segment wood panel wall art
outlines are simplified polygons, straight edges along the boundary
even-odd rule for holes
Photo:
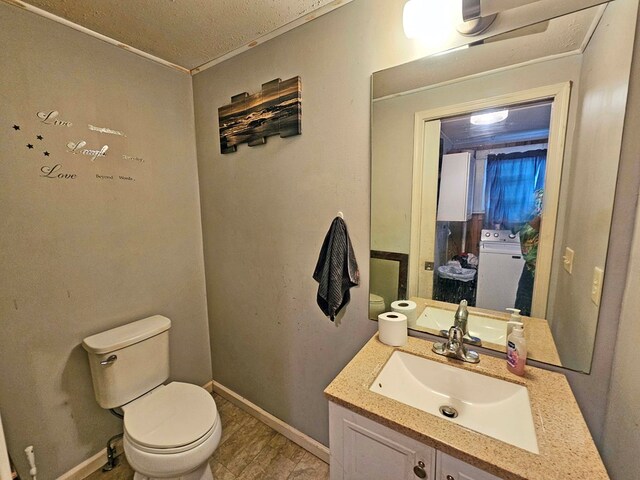
[[[278,135],[282,138],[301,134],[301,78],[297,76],[282,82],[279,78],[262,85],[261,91],[251,95],[245,92],[232,97],[230,104],[218,108],[221,153],[225,154],[237,151],[237,146],[242,143],[248,143],[249,147],[265,144],[268,136]]]

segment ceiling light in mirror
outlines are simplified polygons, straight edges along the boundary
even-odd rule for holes
[[[470,123],[474,125],[489,125],[501,122],[507,119],[509,114],[509,110],[505,109],[505,110],[496,111],[480,114],[471,115],[470,119]]]
[[[408,0],[403,9],[403,22],[404,32],[407,38],[418,40],[431,47],[445,46],[449,44],[452,37],[456,35],[456,26],[462,22],[462,12],[460,0]]]

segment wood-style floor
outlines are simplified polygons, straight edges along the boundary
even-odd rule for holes
[[[329,468],[327,464],[278,433],[268,426],[218,395],[213,393],[222,422],[223,431],[221,441],[210,461],[214,480],[329,480]],[[98,471],[89,476],[87,480],[129,480],[133,478],[133,471],[122,454],[120,464],[110,472],[105,473]]]

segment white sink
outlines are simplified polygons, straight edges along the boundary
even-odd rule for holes
[[[372,384],[370,390],[467,428],[537,454],[539,453],[528,393],[526,387],[440,363],[403,352],[395,351]],[[457,412],[457,418],[449,418],[439,410],[442,406],[453,407]]]
[[[505,321],[489,317],[476,315],[469,313],[467,325],[470,335],[480,338],[483,342],[488,342],[499,345],[506,345],[506,339],[507,325]],[[416,325],[422,327],[439,331],[443,330],[448,331],[454,322],[455,311],[442,309],[428,305],[416,321]]]

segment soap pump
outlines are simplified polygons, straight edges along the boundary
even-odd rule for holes
[[[522,317],[520,314],[521,309],[513,308],[506,308],[506,310],[511,312],[511,316],[507,324],[507,339],[511,334],[513,330],[514,326],[522,326],[524,329],[524,325],[522,321]]]
[[[507,337],[507,369],[512,373],[520,376],[524,375],[525,366],[527,357],[527,349],[526,340],[524,336],[524,327],[522,323],[518,325],[514,325],[512,333]]]

